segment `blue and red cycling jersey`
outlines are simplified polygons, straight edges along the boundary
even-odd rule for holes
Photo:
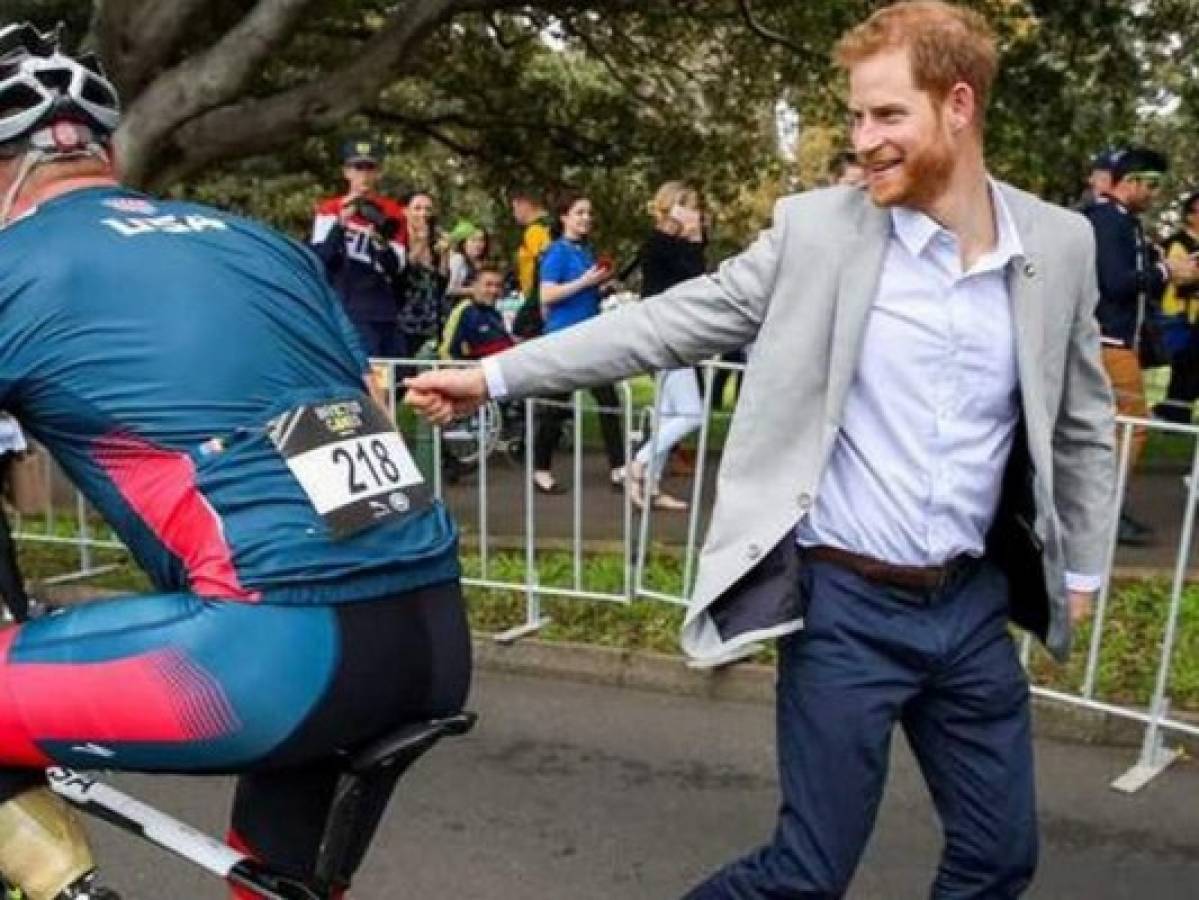
[[[367,364],[353,330],[316,257],[301,245],[251,221],[195,204],[157,200],[115,186],[78,190],[51,200],[0,233],[0,405],[16,414],[29,433],[43,444],[121,537],[160,592],[189,592],[205,597],[287,604],[339,603],[391,595],[458,576],[455,528],[439,502],[412,516],[388,519],[344,537],[335,537],[267,433],[270,422],[302,406],[366,398],[362,377]]]

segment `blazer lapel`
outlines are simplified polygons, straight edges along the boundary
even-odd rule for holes
[[[1017,196],[1009,192],[1004,195],[1024,248],[1024,258],[1013,260],[1009,267],[1007,280],[1012,309],[1014,337],[1021,397],[1026,416],[1039,416],[1042,409],[1042,370],[1041,363],[1045,332],[1045,259],[1038,242],[1035,222]]]
[[[857,366],[867,318],[877,292],[891,232],[891,221],[889,212],[876,206],[864,195],[858,237],[846,250],[839,275],[830,353],[827,422],[834,427],[839,426],[844,403]]]

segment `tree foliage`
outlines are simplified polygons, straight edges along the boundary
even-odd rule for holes
[[[515,182],[549,186],[574,182],[590,190],[614,233],[628,235],[642,226],[644,203],[658,180],[683,176],[702,182],[740,238],[763,206],[761,193],[796,185],[797,161],[779,152],[774,112],[780,100],[797,110],[803,122],[843,140],[841,84],[828,59],[837,36],[882,3],[876,0],[327,0],[5,0],[6,15],[48,26],[59,20],[100,53],[126,101],[119,145],[127,179],[157,190],[177,185],[299,226],[312,199],[337,171],[335,149],[341,136],[366,130],[383,134],[392,150],[391,177],[404,185],[432,185],[445,205],[475,207],[485,219],[501,220],[484,202]],[[1059,201],[1075,196],[1089,153],[1111,142],[1146,137],[1185,147],[1194,166],[1194,141],[1176,137],[1195,125],[1195,3],[1183,0],[971,0],[998,28],[1005,57],[988,122],[989,155],[996,173]]]

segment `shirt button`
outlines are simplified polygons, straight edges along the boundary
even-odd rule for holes
[[[796,500],[797,507],[802,512],[806,512],[811,508],[812,502],[811,496],[807,493],[800,493]]]
[[[746,550],[746,557],[751,561],[755,561],[761,557],[762,553],[760,545],[756,544],[749,544]]]

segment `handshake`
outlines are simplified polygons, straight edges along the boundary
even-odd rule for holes
[[[485,403],[489,396],[487,383],[482,367],[472,368],[434,370],[404,379],[405,392],[403,402],[432,424],[442,426],[472,413]]]

